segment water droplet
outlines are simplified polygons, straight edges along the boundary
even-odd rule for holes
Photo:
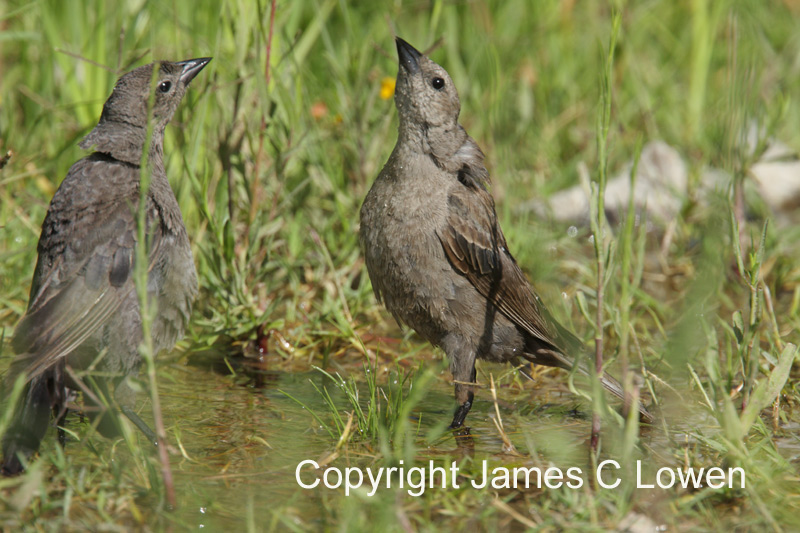
[[[570,226],[567,231],[567,234],[568,236],[573,238],[577,236],[578,230],[576,226]]]

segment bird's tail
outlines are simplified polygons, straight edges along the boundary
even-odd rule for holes
[[[3,457],[1,469],[2,475],[9,476],[19,474],[24,468],[21,457],[26,460],[38,451],[41,442],[48,428],[51,410],[61,410],[65,400],[65,393],[63,375],[60,368],[56,365],[27,384],[16,405],[10,426],[2,438],[2,445]],[[7,377],[6,384],[13,383],[13,372]],[[10,386],[5,388],[10,391]]]
[[[606,372],[604,372],[600,379],[601,379],[601,384],[611,393],[624,402],[625,398],[623,387],[613,376]],[[652,423],[654,419],[653,415],[649,412],[641,402],[639,402],[639,410],[641,417],[645,422]]]
[[[573,362],[571,361],[559,351],[551,349],[539,349],[535,351],[535,355],[529,354],[524,354],[524,357],[533,363],[542,365],[562,368],[567,370],[571,370],[573,366]],[[613,376],[606,372],[604,372],[600,379],[602,385],[615,396],[624,402],[625,398],[624,390],[621,384]],[[642,420],[649,423],[655,421],[653,416],[640,401],[639,406],[639,410]],[[592,376],[585,360],[578,364],[578,371],[588,377]],[[523,372],[528,378],[532,379],[528,372]]]

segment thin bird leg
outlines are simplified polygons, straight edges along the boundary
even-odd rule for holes
[[[107,400],[104,402],[88,387],[84,383],[72,370],[68,365],[67,372],[89,398],[93,404],[102,411],[109,410],[106,406],[108,399],[112,398],[108,388],[108,384],[105,380],[101,380],[94,382],[95,389],[103,394],[101,395]],[[149,441],[157,445],[157,437],[154,431],[129,407],[123,405],[119,405],[119,409],[145,436]],[[61,439],[61,433],[59,433],[59,439]]]
[[[455,392],[456,401],[459,405],[456,411],[452,422],[449,428],[454,429],[461,427],[472,406],[474,398],[473,386],[471,384],[476,382],[476,372],[474,360],[473,360],[469,382],[469,384],[459,382],[456,375]]]
[[[157,446],[158,444],[158,439],[155,433],[149,427],[133,410],[126,406],[122,406],[121,411],[146,437],[152,443]]]
[[[62,414],[58,417],[56,421],[58,442],[62,449],[65,448],[67,440],[66,431],[63,429],[66,424],[66,416],[68,411],[66,408],[62,410]]]
[[[66,397],[61,401],[53,405],[52,411],[56,421],[58,444],[64,449],[67,441],[67,435],[65,430],[63,429],[66,425],[66,419],[69,411],[67,404],[74,398],[74,392],[62,387],[59,391],[60,394],[64,394]],[[64,367],[69,370],[69,365]]]

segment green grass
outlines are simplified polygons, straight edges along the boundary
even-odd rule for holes
[[[11,1],[0,8],[0,150],[14,155],[0,173],[0,286],[1,370],[8,365],[7,340],[25,309],[39,231],[49,200],[72,163],[84,155],[76,143],[93,127],[118,74],[154,59],[215,58],[194,81],[166,134],[165,162],[192,241],[201,287],[188,337],[171,354],[160,354],[156,369],[178,499],[178,511],[169,512],[155,451],[135,432],[119,442],[101,438],[75,416],[68,427],[76,436],[63,453],[49,435],[39,460],[24,477],[0,481],[0,521],[5,529],[137,528],[196,527],[201,506],[209,525],[239,529],[491,529],[534,525],[544,530],[613,528],[636,513],[677,530],[797,529],[797,434],[800,391],[792,378],[793,345],[800,344],[800,220],[795,212],[776,216],[757,200],[738,218],[727,190],[705,203],[697,197],[705,167],[720,168],[730,176],[732,190],[748,186],[754,156],[742,149],[741,132],[753,122],[794,149],[800,148],[800,63],[799,11],[794,2],[570,2],[510,0],[503,2],[279,2],[272,26],[269,2],[130,2],[119,8],[98,2]],[[618,490],[430,490],[417,499],[391,489],[370,498],[335,491],[302,491],[293,480],[294,468],[301,458],[330,457],[334,467],[458,462],[467,480],[481,465],[589,467],[590,421],[569,414],[579,400],[564,391],[565,374],[537,373],[537,383],[527,383],[507,367],[479,364],[480,388],[472,415],[474,449],[442,432],[452,408],[452,387],[435,351],[412,334],[403,334],[374,299],[358,247],[358,208],[395,143],[396,115],[392,101],[380,98],[381,82],[397,74],[393,31],[430,55],[450,72],[461,96],[461,122],[486,152],[499,215],[512,252],[556,317],[585,340],[587,357],[600,330],[605,354],[618,375],[621,360],[646,377],[642,391],[662,413],[657,425],[644,431],[610,413],[603,418],[599,459],[617,458],[625,469],[641,458],[651,471],[664,466],[742,466],[748,473],[747,490],[637,490],[627,478]],[[521,205],[577,183],[582,164],[596,180],[606,166],[611,177],[656,138],[676,147],[689,166],[691,195],[669,235],[633,221],[594,229],[607,237],[596,250],[585,226],[576,232],[520,210]],[[518,456],[504,450],[503,436],[491,420],[498,412]],[[621,22],[611,64],[606,68],[615,9]],[[136,409],[149,421],[148,387],[143,379]],[[597,304],[599,263],[605,282],[600,313]],[[497,386],[497,412],[488,387],[492,375]],[[277,389],[303,402],[305,410]]]

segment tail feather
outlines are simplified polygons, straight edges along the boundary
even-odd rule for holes
[[[624,402],[625,400],[624,390],[621,384],[612,376],[605,371],[601,377],[601,384],[611,393]],[[638,405],[641,417],[645,422],[650,423],[654,422],[654,417],[645,407],[640,401]]]
[[[40,444],[46,433],[49,423],[51,410],[61,410],[65,400],[65,393],[62,374],[58,365],[28,383],[15,408],[14,414],[10,425],[2,440],[3,459],[1,469],[2,475],[9,476],[18,474],[24,470],[22,458],[26,460],[38,451]]]
[[[571,370],[574,363],[558,351],[549,349],[540,349],[534,354],[525,353],[524,357],[532,363],[561,368]],[[625,401],[625,396],[623,387],[613,376],[606,372],[599,378],[604,388],[605,388],[620,400]],[[639,406],[639,411],[642,419],[649,423],[655,421],[653,416],[640,401]],[[578,366],[578,371],[587,376],[591,376],[590,372],[583,360]],[[532,378],[527,372],[523,372],[526,377]]]

